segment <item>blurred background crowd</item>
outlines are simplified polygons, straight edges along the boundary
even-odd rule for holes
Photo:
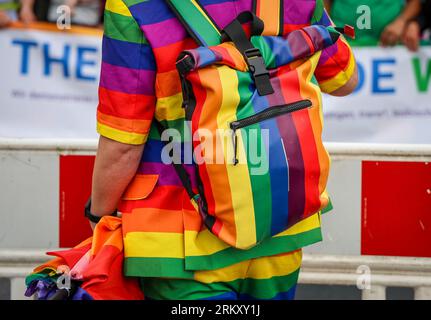
[[[431,0],[325,0],[326,7],[336,25],[350,24],[357,29],[357,40],[352,40],[353,45],[374,45],[391,46],[402,43],[412,51],[417,51],[422,40],[430,39],[431,15]],[[103,22],[103,16],[104,0],[0,0],[0,27],[6,27],[14,21],[20,20],[24,23],[29,23],[37,21],[56,22],[61,14],[57,9],[60,5],[66,5],[71,8],[72,18],[72,24],[99,27]]]
[[[351,41],[353,45],[360,46],[378,45],[387,46],[392,46],[402,43],[411,51],[417,51],[421,41],[425,41],[430,39],[431,18],[431,0],[325,0],[326,8],[336,26],[341,26],[347,24],[355,27],[356,31],[356,39]]]
[[[6,27],[15,21],[20,21],[26,24],[38,21],[56,23],[64,12],[57,9],[64,4],[70,8],[71,18],[71,23],[77,25],[82,25],[92,27],[100,27],[103,22],[103,11],[106,0],[0,0],[0,28]]]

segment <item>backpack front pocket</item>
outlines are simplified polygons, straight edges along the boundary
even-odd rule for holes
[[[234,153],[233,161],[234,165],[238,164],[237,153],[238,147],[237,130],[243,128],[280,116],[297,111],[313,106],[310,100],[302,100],[296,102],[285,105],[279,106],[274,106],[250,116],[245,118],[239,119],[234,121],[229,124],[230,128],[232,131],[232,141]]]

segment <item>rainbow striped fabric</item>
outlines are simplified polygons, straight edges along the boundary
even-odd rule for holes
[[[26,278],[26,283],[28,287],[26,294],[29,297],[36,293],[39,300],[51,300],[59,291],[57,283],[68,285],[66,281],[62,282],[58,281],[62,271],[72,280],[70,284],[76,284],[76,289],[71,286],[68,300],[140,300],[144,299],[138,279],[125,277],[123,273],[123,244],[121,226],[121,218],[109,216],[102,218],[95,228],[93,236],[82,242],[72,249],[54,252],[48,252],[48,255],[57,257],[34,269],[33,273]]]
[[[321,240],[320,219],[319,213],[314,214],[249,250],[239,250],[228,245],[202,226],[204,222],[191,203],[185,190],[173,167],[162,162],[161,151],[164,145],[152,120],[157,119],[166,127],[177,129],[182,135],[184,146],[190,145],[190,137],[183,125],[185,114],[182,104],[181,84],[175,63],[180,52],[196,48],[197,44],[189,36],[164,0],[108,0],[105,13],[105,32],[103,44],[103,59],[99,94],[100,100],[97,117],[99,134],[117,141],[130,144],[145,144],[144,154],[136,176],[126,191],[118,208],[123,215],[123,231],[125,247],[125,275],[145,277],[169,277],[194,279],[196,270],[212,270],[225,267],[245,260],[293,251]],[[351,50],[344,39],[340,39],[309,62],[309,67],[313,65],[315,78],[321,90],[329,93],[344,85],[353,74],[355,63]],[[285,0],[280,12],[283,22],[283,34],[314,24],[330,26],[331,22],[320,0]],[[209,14],[221,30],[242,11],[252,11],[253,0],[199,0],[200,4]],[[185,165],[192,179],[192,184],[196,186],[193,165]],[[310,93],[316,101],[321,98],[316,90]],[[267,28],[264,33],[279,32]],[[315,152],[313,157],[325,155]],[[313,117],[323,117],[318,112]]]
[[[275,92],[265,96],[259,95],[244,58],[231,41],[212,47],[201,47],[183,52],[178,63],[189,69],[184,75],[187,82],[184,87],[189,86],[193,89],[184,90],[187,95],[186,117],[191,123],[194,151],[206,154],[198,167],[200,188],[197,203],[205,225],[211,232],[233,247],[247,249],[268,238],[284,231],[289,227],[319,211],[328,205],[329,200],[325,191],[329,168],[329,157],[323,145],[321,137],[322,129],[320,88],[315,83],[313,76],[323,49],[333,44],[340,36],[336,31],[320,26],[311,26],[291,32],[286,38],[268,36],[253,36],[250,41],[262,54],[265,65],[269,68],[271,84]],[[238,129],[232,130],[232,124],[238,125]]]
[[[146,298],[156,300],[293,300],[295,295],[296,287],[302,260],[302,254],[301,249],[288,253],[243,261],[221,269],[205,271],[197,271],[195,274],[195,279],[172,279],[150,278],[141,278],[142,289],[145,293]]]

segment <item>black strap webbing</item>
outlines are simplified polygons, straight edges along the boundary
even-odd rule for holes
[[[252,34],[257,35],[263,31],[264,23],[256,15],[251,12],[243,12],[238,17],[225,27],[225,28],[222,32],[222,40],[226,41],[229,38],[244,57],[247,63],[254,80],[258,93],[262,96],[274,93],[270,80],[269,72],[266,67],[260,50],[254,47],[241,25],[251,20]]]

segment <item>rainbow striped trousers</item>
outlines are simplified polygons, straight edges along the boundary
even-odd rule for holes
[[[141,278],[141,286],[144,292],[146,299],[159,300],[290,300],[294,299],[296,286],[300,269],[302,258],[302,250],[297,250],[292,252],[266,257],[262,257],[244,261],[230,266],[219,269],[206,271],[196,271],[193,279],[151,278]]]

